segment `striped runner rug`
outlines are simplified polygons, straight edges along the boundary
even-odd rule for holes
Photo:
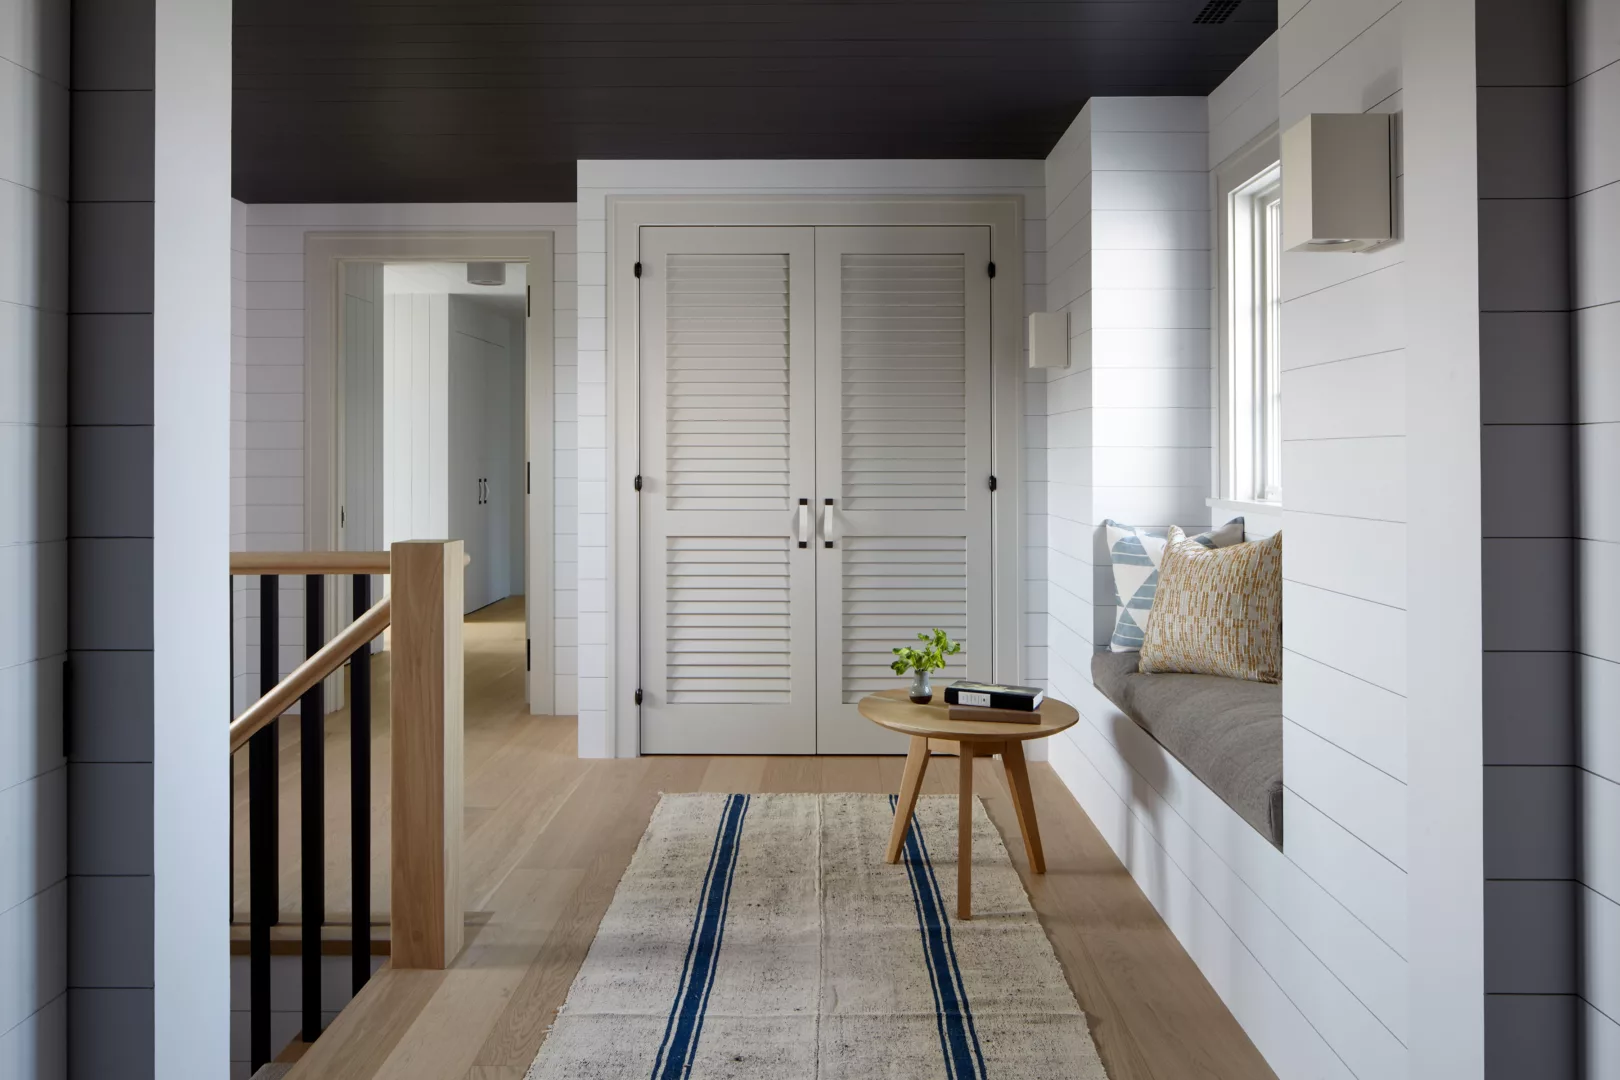
[[[955,919],[956,797],[922,796],[901,865],[882,860],[895,809],[891,795],[663,795],[554,1024],[528,1074],[529,1080],[752,1080],[790,1078],[925,1080],[1106,1080],[1088,1028],[994,825],[974,800],[974,919]]]

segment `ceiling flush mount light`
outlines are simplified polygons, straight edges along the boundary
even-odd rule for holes
[[[506,278],[506,268],[504,263],[496,262],[475,262],[467,264],[467,280],[469,284],[480,286],[501,286],[505,284]]]
[[[1284,132],[1281,139],[1283,248],[1290,251],[1355,252],[1372,250],[1394,240],[1394,211],[1391,160],[1391,118],[1388,114],[1310,114]]]

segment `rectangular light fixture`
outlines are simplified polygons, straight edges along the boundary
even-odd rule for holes
[[[1031,368],[1061,369],[1069,366],[1068,316],[1066,312],[1047,313],[1039,312],[1029,314],[1029,362]]]
[[[1391,117],[1387,114],[1317,114],[1306,116],[1284,132],[1281,139],[1283,248],[1289,251],[1360,252],[1384,245],[1394,238],[1393,181],[1391,163]]]

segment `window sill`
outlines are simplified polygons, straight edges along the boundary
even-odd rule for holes
[[[1205,503],[1208,507],[1228,513],[1248,515],[1280,516],[1284,508],[1280,502],[1234,500],[1219,498],[1207,498]]]

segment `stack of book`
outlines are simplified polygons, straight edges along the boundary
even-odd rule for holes
[[[988,722],[1023,723],[1037,723],[1040,719],[1040,708],[1045,692],[1037,688],[980,683],[963,680],[958,680],[945,687],[944,693],[949,719]]]

